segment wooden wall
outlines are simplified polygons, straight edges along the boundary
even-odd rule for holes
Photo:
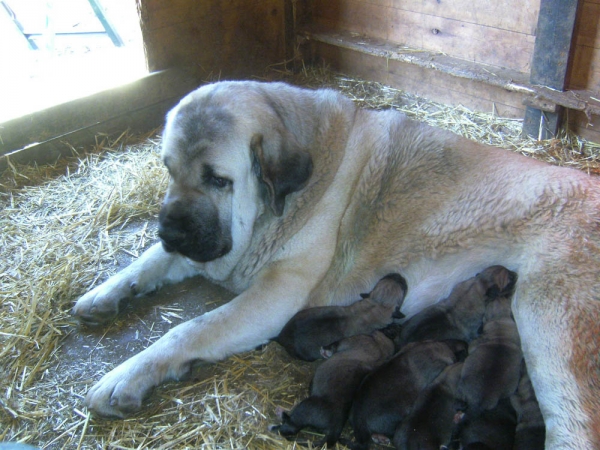
[[[577,22],[575,30],[575,35],[571,66],[568,85],[568,89],[584,89],[592,92],[599,101],[597,102],[600,106],[600,0],[580,0]],[[600,144],[600,117],[594,116],[588,118],[583,112],[569,111],[568,121],[571,128],[580,135]]]
[[[344,31],[372,37],[411,51],[423,50],[443,53],[459,60],[479,64],[482,69],[493,73],[497,68],[509,69],[519,80],[529,80],[541,0],[503,0],[474,2],[470,0],[305,0],[303,19],[299,26],[333,32]],[[525,113],[524,96],[486,83],[458,78],[409,63],[387,60],[353,51],[331,43],[315,40],[305,54],[310,54],[316,62],[325,62],[335,69],[391,85],[433,100],[453,104],[461,104],[477,110],[488,111],[494,110],[503,116],[523,118]],[[568,88],[597,92],[600,100],[600,0],[580,0]],[[568,121],[571,128],[590,140],[600,143],[600,120],[595,116],[591,117],[592,124],[588,126],[588,117],[582,112],[569,110]]]
[[[447,0],[313,0],[313,22],[332,28],[344,29],[395,42],[412,48],[443,52],[459,58],[513,69],[528,73],[535,40],[534,35],[539,7],[539,0],[499,0],[493,1]]]
[[[283,61],[285,57],[284,18],[284,0],[137,0],[142,23],[142,30],[150,72],[175,67],[193,69],[203,80],[211,80],[240,77],[246,77],[263,73],[268,65]]]

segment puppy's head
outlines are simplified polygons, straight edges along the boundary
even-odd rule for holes
[[[312,162],[307,153],[299,149],[292,134],[288,132],[282,118],[285,112],[275,110],[272,102],[264,93],[269,91],[268,84],[249,82],[223,82],[205,86],[189,94],[168,114],[163,139],[162,157],[170,175],[170,182],[159,217],[159,235],[166,251],[176,251],[196,262],[205,263],[228,257],[232,264],[250,245],[255,220],[269,210],[275,217],[283,214],[286,196],[302,188],[311,174]]]
[[[490,299],[512,295],[517,281],[517,274],[509,270],[502,266],[497,265],[489,267],[477,275],[476,279],[482,286],[485,290],[487,298]]]

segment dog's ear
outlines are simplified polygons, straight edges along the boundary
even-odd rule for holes
[[[312,173],[313,164],[310,155],[299,147],[294,138],[288,133],[281,135],[277,132],[277,137],[273,137],[271,142],[264,139],[262,134],[253,134],[250,145],[253,157],[253,167],[257,175],[266,188],[267,196],[267,202],[275,215],[282,216],[285,204],[285,197],[289,194],[300,190],[305,186]]]

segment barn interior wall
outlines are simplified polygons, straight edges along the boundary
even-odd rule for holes
[[[597,101],[600,105],[600,0],[582,0],[580,3],[575,31],[574,45],[568,85],[568,89],[584,89],[596,94]],[[582,112],[569,111],[568,126],[577,134],[600,144],[600,118],[596,116],[588,117]]]
[[[342,30],[391,42],[402,48],[439,52],[461,60],[478,63],[493,73],[495,67],[508,68],[528,79],[530,72],[541,0],[505,0],[493,2],[473,2],[469,0],[323,0],[306,0],[302,2],[304,11],[300,26],[315,27],[331,31]],[[455,78],[434,71],[390,61],[377,62],[377,58],[314,41],[310,47],[310,57],[313,61],[330,65],[334,69],[388,84],[432,100],[453,104],[461,104],[479,111],[495,111],[507,117],[523,118],[525,112],[524,97],[484,83]],[[600,0],[581,0],[575,33],[568,89],[583,89],[600,94]],[[568,124],[571,129],[593,142],[600,142],[600,121],[581,112],[569,111]]]
[[[210,80],[245,77],[262,73],[268,65],[283,61],[285,54],[284,23],[284,0],[169,0],[138,0],[144,41],[150,72],[174,67],[190,69],[198,74],[202,80]]]
[[[432,0],[313,0],[313,22],[330,28],[352,31],[390,41],[413,48],[441,52],[460,58],[481,63],[510,68],[523,72],[529,72],[535,39],[534,35],[540,0],[506,0],[495,2],[473,2],[469,0],[442,1]]]

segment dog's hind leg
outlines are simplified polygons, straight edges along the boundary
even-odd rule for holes
[[[600,282],[597,278],[598,265],[570,267],[564,261],[545,265],[537,261],[534,270],[520,272],[512,308],[521,338],[523,351],[532,383],[537,396],[547,429],[546,449],[600,449]]]

